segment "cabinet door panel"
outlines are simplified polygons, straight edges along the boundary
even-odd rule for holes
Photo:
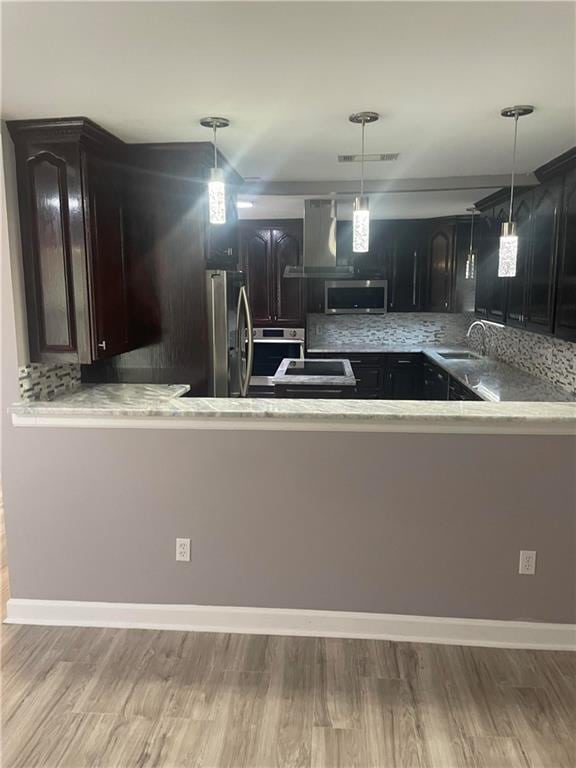
[[[527,313],[527,327],[542,332],[551,332],[553,326],[554,290],[557,242],[557,220],[560,192],[559,185],[551,184],[545,189],[536,193],[533,216],[532,235],[532,254],[528,282]]]
[[[302,256],[302,242],[301,225],[294,225],[272,230],[272,250],[275,276],[276,296],[276,319],[280,324],[297,325],[303,323],[303,283],[302,279],[284,278],[284,271],[287,266],[297,266],[301,264]]]
[[[387,376],[386,397],[392,399],[419,400],[422,395],[422,360],[420,355],[387,355]]]
[[[32,256],[29,266],[32,279],[27,287],[35,293],[34,309],[37,321],[38,354],[66,352],[74,352],[76,347],[72,272],[69,233],[68,200],[65,161],[49,153],[41,153],[28,161],[27,170],[31,212],[30,222],[32,230]]]
[[[442,312],[449,311],[451,307],[452,279],[453,240],[451,230],[443,228],[432,233],[429,245],[429,262],[428,307],[430,311]]]
[[[522,194],[522,199],[518,199],[514,212],[514,219],[517,223],[518,239],[517,272],[516,276],[507,280],[508,288],[507,324],[522,327],[525,323],[525,313],[527,278],[529,271],[531,213],[532,192]]]
[[[559,337],[576,342],[576,170],[567,175],[565,182],[563,210],[562,217],[562,248],[559,275],[555,334]]]
[[[391,236],[390,251],[389,280],[389,307],[391,311],[415,311],[419,309],[420,299],[420,264],[421,232],[416,223],[411,222],[407,223],[396,223],[394,227],[388,226],[388,232]]]
[[[242,226],[242,262],[247,280],[247,287],[253,315],[253,319],[256,324],[264,324],[272,322],[274,314],[273,307],[273,281],[271,251],[271,230],[267,228],[253,228],[249,226]]]
[[[94,359],[109,357],[127,350],[129,345],[129,333],[126,264],[125,259],[122,195],[119,177],[113,167],[100,159],[91,157],[86,161],[87,167],[92,273],[92,316]]]

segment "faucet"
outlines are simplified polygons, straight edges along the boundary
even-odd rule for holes
[[[487,356],[486,339],[486,326],[482,320],[476,320],[470,325],[466,334],[466,338],[470,338],[471,331],[474,327],[478,326],[482,328],[482,336],[480,352],[481,356]]]

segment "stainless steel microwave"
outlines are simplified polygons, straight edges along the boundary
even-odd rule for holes
[[[353,314],[374,314],[387,312],[387,280],[326,280],[325,285],[325,313],[330,314],[348,313]]]

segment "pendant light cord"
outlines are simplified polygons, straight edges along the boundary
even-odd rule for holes
[[[514,139],[513,152],[512,164],[511,183],[510,202],[509,217],[509,223],[512,223],[513,212],[514,192],[515,176],[517,145],[518,124],[519,116],[518,112],[516,112],[515,117]]]
[[[361,151],[361,175],[360,196],[363,197],[364,193],[364,166],[365,144],[365,121],[363,118],[362,123],[362,128]]]
[[[217,169],[218,167],[217,146],[217,128],[215,123],[213,126],[213,130],[214,158],[214,168]]]

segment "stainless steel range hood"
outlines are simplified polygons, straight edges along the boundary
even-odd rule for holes
[[[303,262],[302,266],[289,266],[285,268],[284,278],[303,278],[332,279],[347,278],[354,274],[353,266],[336,266],[336,231],[337,205],[335,200],[329,199],[310,199],[305,201]]]

